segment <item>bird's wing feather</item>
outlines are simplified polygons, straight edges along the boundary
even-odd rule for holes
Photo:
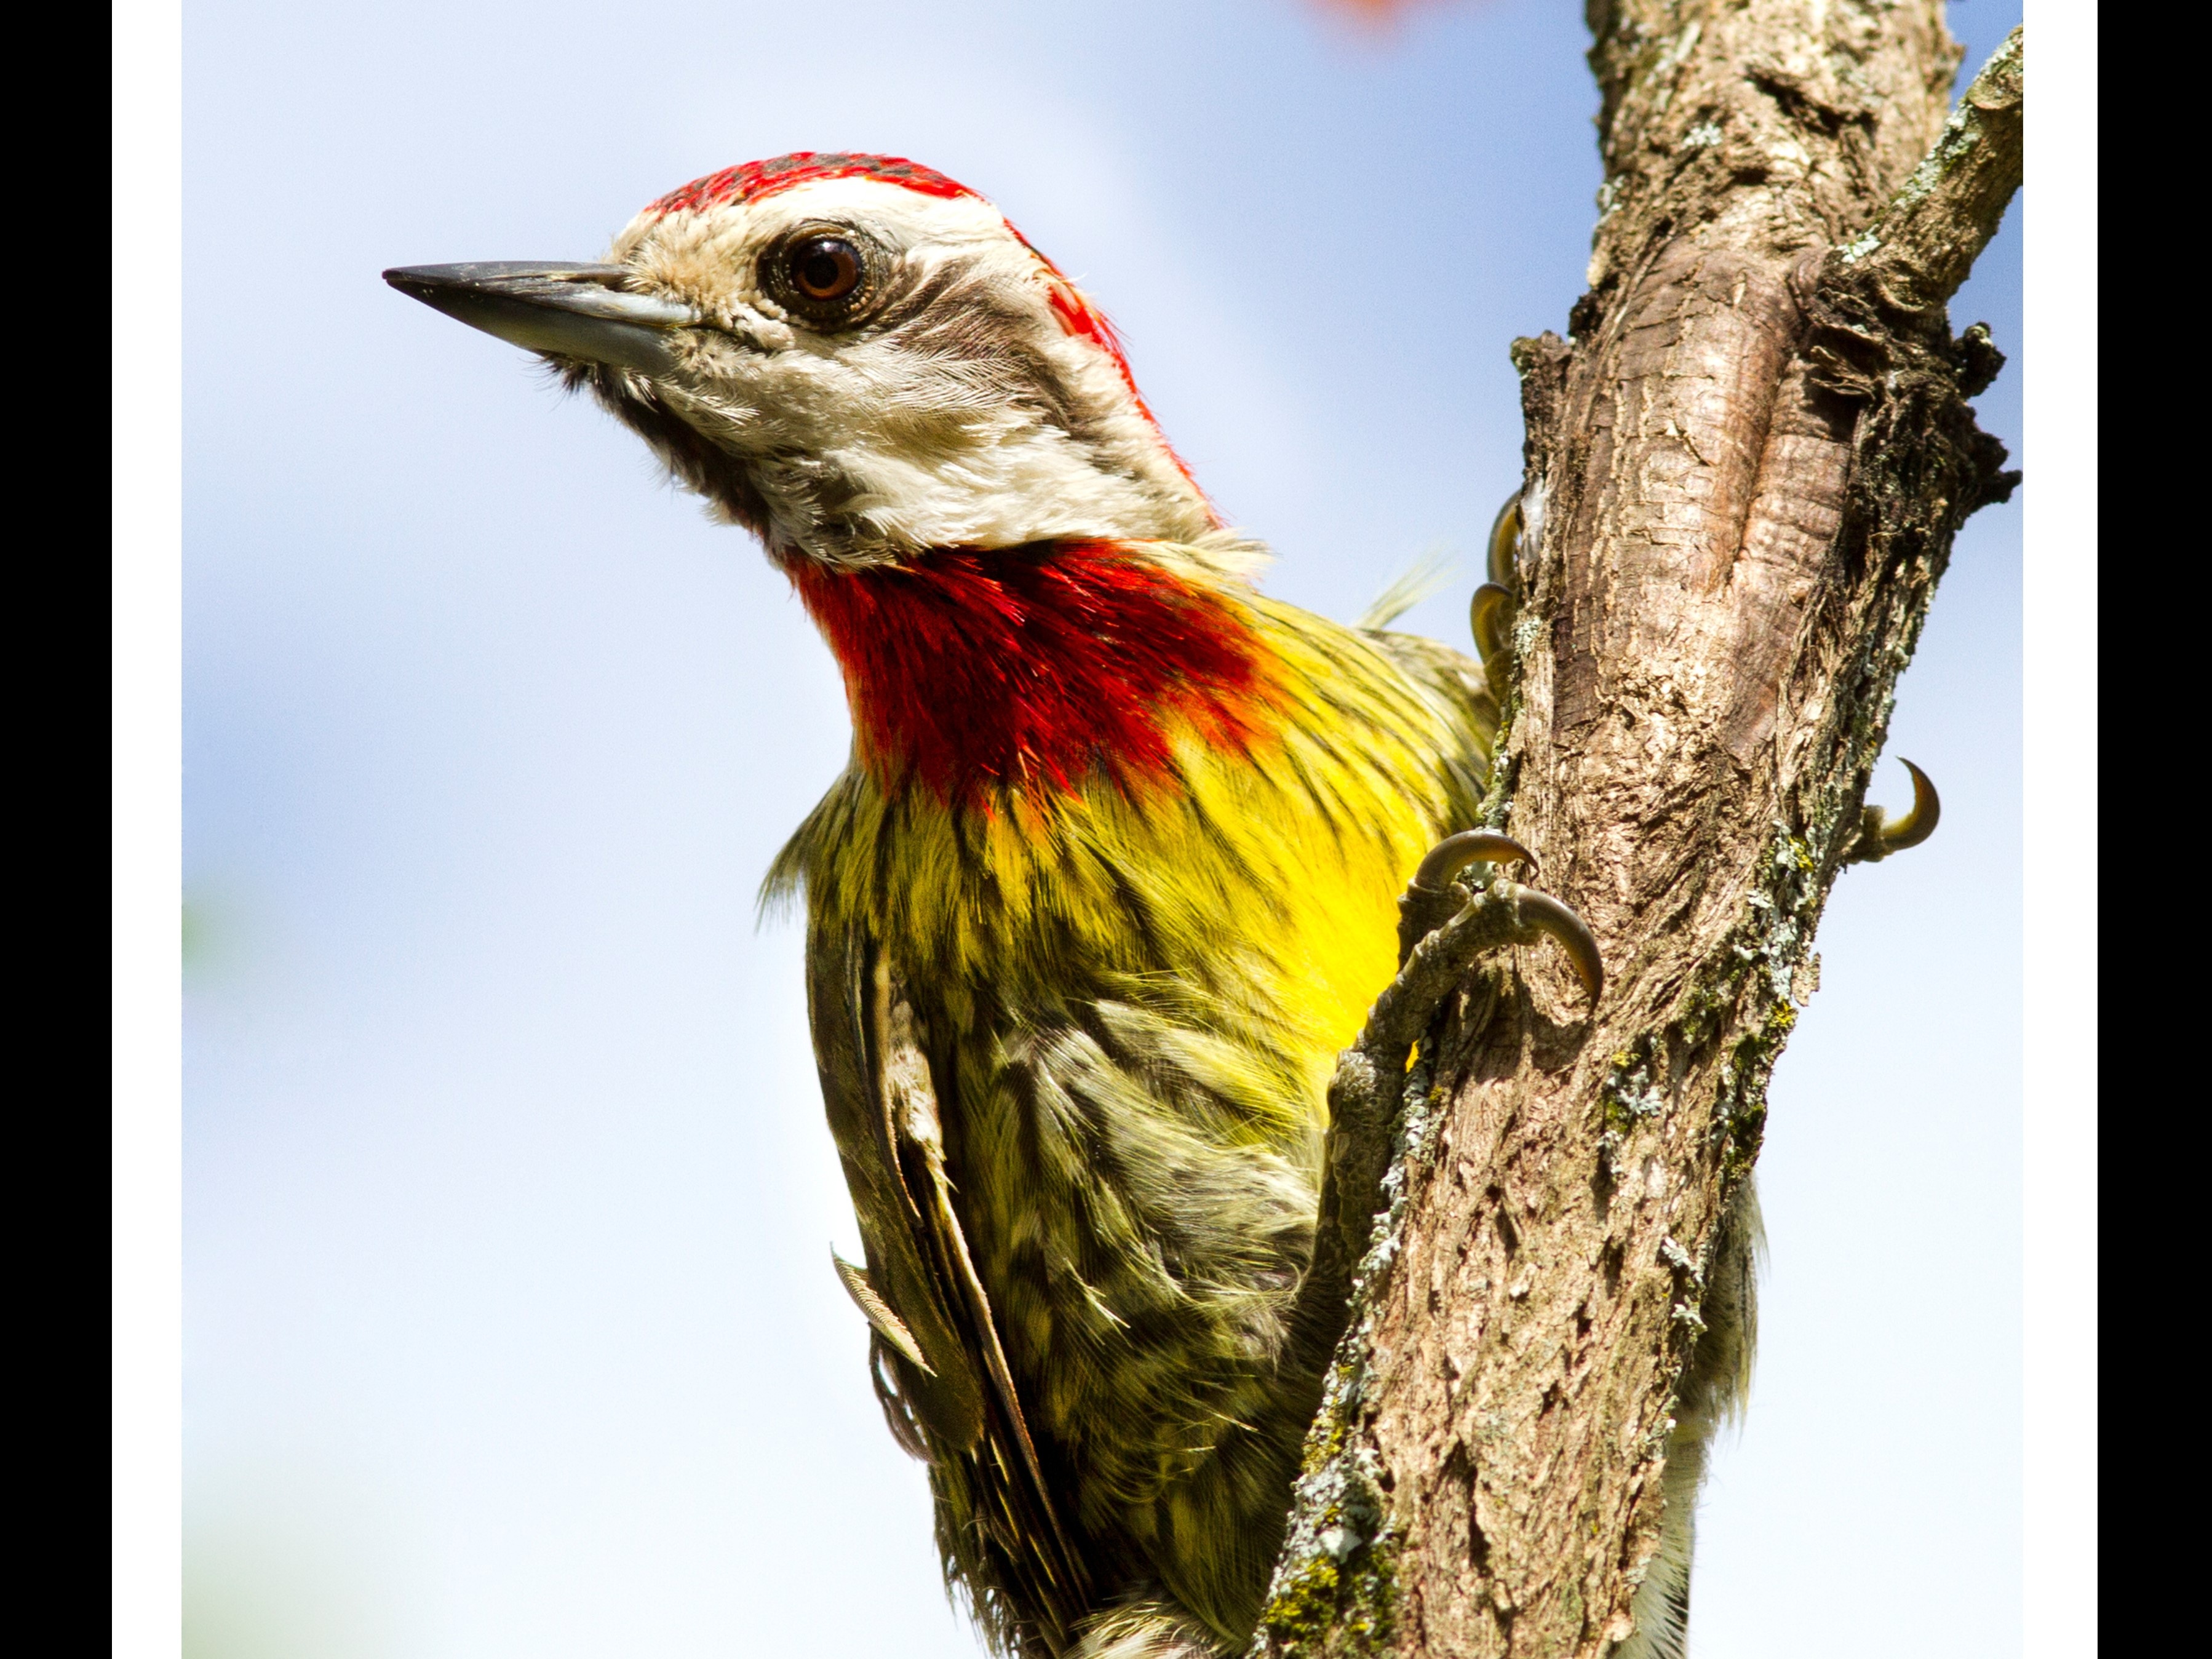
[[[897,1375],[896,1397],[884,1400],[894,1431],[910,1449],[920,1451],[919,1427],[948,1451],[966,1451],[975,1444],[982,1429],[981,1380],[957,1329],[920,1239],[921,1209],[905,1182],[874,1032],[872,974],[860,941],[823,938],[818,931],[809,941],[807,975],[811,1022],[828,1120],[853,1199],[864,1247],[866,1268],[843,1274],[851,1291],[855,1279],[905,1333],[921,1357]],[[895,1353],[902,1346],[886,1338]]]
[[[940,1539],[972,1592],[1019,1584],[1018,1603],[1059,1627],[1043,1633],[1053,1651],[1064,1647],[1089,1596],[1081,1559],[1060,1523],[1006,1357],[989,1299],[976,1273],[945,1170],[939,1094],[911,1001],[888,953],[855,928],[811,927],[807,960],[810,1015],[830,1122],[852,1193],[867,1256],[866,1271],[840,1262],[840,1275],[874,1328],[877,1389],[896,1437],[931,1463],[940,1500]]]

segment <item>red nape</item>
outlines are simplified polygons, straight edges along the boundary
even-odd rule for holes
[[[887,784],[912,781],[955,805],[981,805],[994,789],[1071,792],[1096,768],[1126,785],[1164,776],[1171,765],[1170,726],[1182,719],[1210,744],[1242,747],[1272,725],[1269,654],[1234,600],[1110,543],[1059,543],[1000,550],[936,550],[900,564],[841,572],[808,564],[794,574],[795,586],[842,664],[862,758]]]
[[[1036,249],[1009,221],[1006,228],[1036,258],[1048,277],[1048,305],[1065,334],[1086,340],[1109,357],[1135,404],[1138,413],[1153,429],[1171,462],[1203,499],[1204,494],[1187,463],[1169,441],[1137,386],[1119,335],[1108,318],[1086,300],[1051,260]],[[1208,513],[1217,528],[1224,522],[1208,501]]]

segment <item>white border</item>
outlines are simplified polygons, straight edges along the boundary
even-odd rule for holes
[[[2080,1659],[2097,1648],[2097,980],[2081,958],[2097,941],[2097,11],[2075,0],[2027,0],[2027,190],[2021,204],[2024,236],[2025,710],[2029,788],[2053,783],[2026,811],[2024,1272],[2024,1651],[2033,1659]],[[2035,883],[2039,874],[2063,871],[2063,884]]]
[[[181,1284],[180,798],[181,751],[181,8],[177,0],[118,0],[112,8],[112,1652],[132,1659],[179,1655],[181,1648],[180,1476]]]

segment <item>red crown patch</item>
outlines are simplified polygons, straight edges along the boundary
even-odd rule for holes
[[[826,179],[855,177],[876,179],[941,199],[975,195],[974,191],[927,167],[901,157],[832,152],[798,152],[729,167],[692,181],[650,204],[647,211],[659,215],[762,199],[799,185]]]

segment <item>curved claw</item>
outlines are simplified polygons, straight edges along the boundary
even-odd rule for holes
[[[1913,780],[1914,797],[1912,806],[1901,817],[1893,819],[1881,809],[1869,805],[1864,810],[1861,836],[1851,861],[1876,861],[1895,852],[1917,846],[1927,841],[1936,830],[1941,817],[1940,794],[1927,775],[1912,762],[1899,757]]]
[[[1399,962],[1402,969],[1418,944],[1445,920],[1449,909],[1448,896],[1453,878],[1471,865],[1480,862],[1499,863],[1519,860],[1535,869],[1535,855],[1512,837],[1491,830],[1470,830],[1447,837],[1425,857],[1400,901]]]
[[[1504,653],[1506,643],[1506,615],[1511,599],[1507,588],[1494,582],[1486,582],[1474,590],[1470,610],[1470,627],[1480,654],[1486,663]]]
[[[1555,939],[1564,947],[1593,1006],[1601,999],[1604,984],[1604,970],[1597,944],[1589,927],[1571,908],[1548,894],[1500,880],[1490,890],[1514,902],[1520,917],[1527,926]]]
[[[1892,821],[1885,813],[1878,831],[1885,853],[1891,853],[1921,844],[1932,836],[1941,818],[1940,796],[1929,776],[1913,763],[1899,758],[1913,779],[1914,799],[1911,808],[1901,817]]]
[[[1513,837],[1492,830],[1470,830],[1455,834],[1443,841],[1425,856],[1412,879],[1412,886],[1431,893],[1441,893],[1454,876],[1476,862],[1501,863],[1516,861],[1526,863],[1533,872],[1538,866],[1535,855]]]
[[[1510,592],[1516,581],[1516,553],[1522,526],[1518,489],[1504,503],[1493,522],[1488,542],[1487,562],[1489,580]]]

